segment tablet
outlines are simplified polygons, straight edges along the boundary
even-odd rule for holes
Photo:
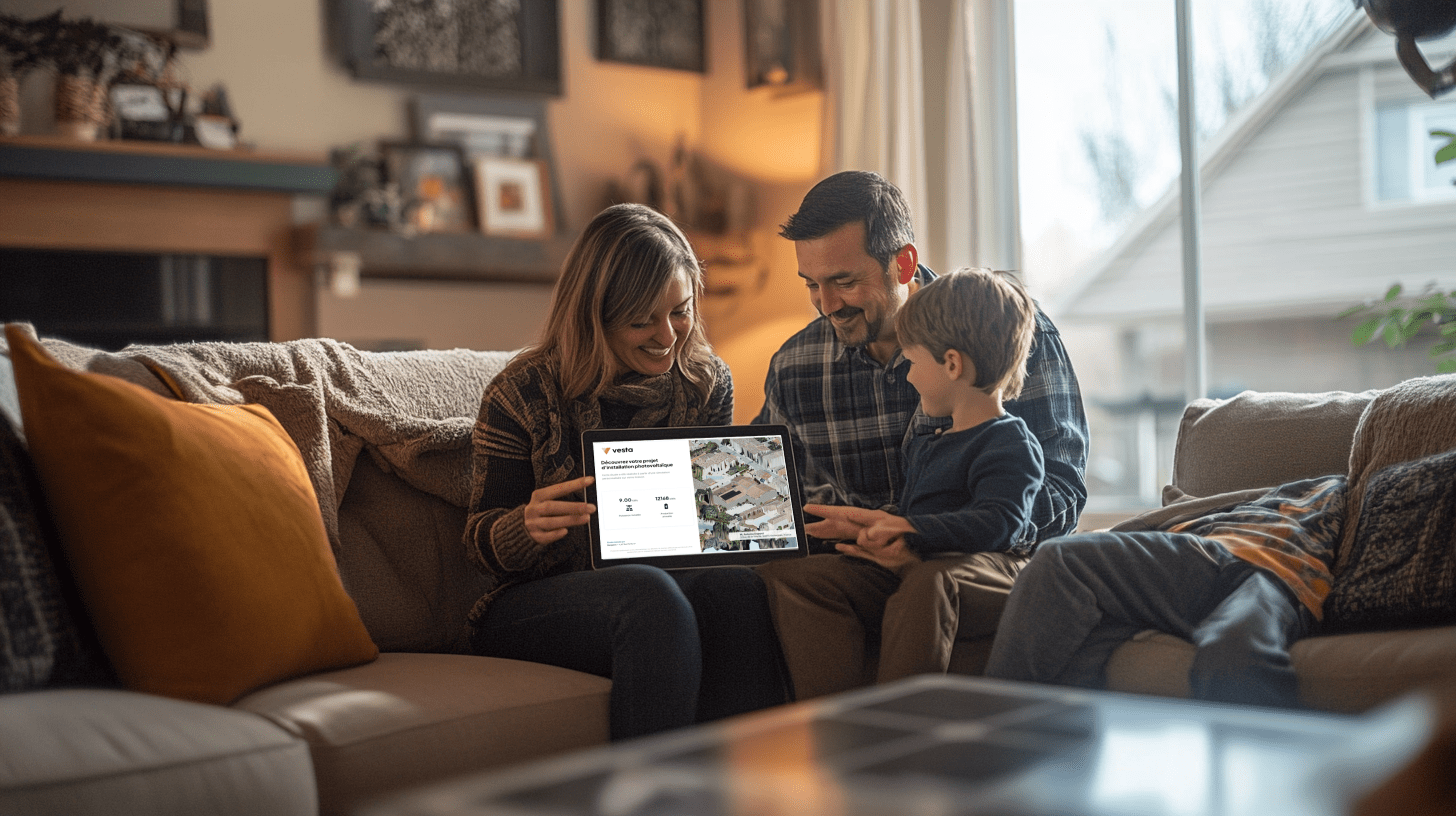
[[[584,473],[596,478],[586,491],[586,499],[598,508],[589,521],[593,568],[630,564],[649,564],[668,569],[757,564],[779,559],[804,557],[808,552],[798,478],[785,426],[778,425],[722,426],[591,430],[583,433]]]

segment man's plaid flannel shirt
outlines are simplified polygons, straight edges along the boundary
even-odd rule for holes
[[[840,344],[828,320],[822,316],[788,340],[772,358],[765,386],[765,404],[753,422],[788,425],[806,502],[893,509],[898,503],[903,483],[902,445],[911,435],[949,426],[949,418],[928,418],[919,409],[919,394],[906,378],[910,363],[900,352],[884,367],[863,350]],[[1089,435],[1077,380],[1055,325],[1038,309],[1037,325],[1022,395],[1004,406],[1007,412],[1023,419],[1042,445],[1047,475],[1031,514],[1040,540],[1073,532],[1087,497],[1084,477]]]

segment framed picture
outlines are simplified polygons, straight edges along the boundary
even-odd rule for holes
[[[706,71],[703,0],[597,0],[598,59],[656,67],[702,72]]]
[[[122,3],[115,0],[67,0],[63,4],[52,0],[4,0],[3,12],[26,20],[50,13],[63,6],[67,20],[87,18],[144,33],[157,35],[183,49],[192,50],[207,49],[209,42],[208,0],[128,0]]]
[[[551,147],[544,101],[540,99],[502,98],[440,94],[419,94],[413,98],[413,133],[418,141],[433,143],[446,142],[459,145],[469,158],[486,155],[550,159]]]
[[[422,84],[489,88],[557,94],[562,91],[557,3],[510,0],[334,0],[335,26],[341,52],[352,73],[358,78]]]
[[[381,155],[386,181],[397,184],[402,202],[412,224],[421,232],[468,232],[474,230],[475,222],[472,210],[472,199],[463,153],[456,145],[386,142],[381,144]]]
[[[536,160],[486,156],[475,163],[475,184],[482,232],[490,235],[540,239],[548,237],[555,231],[544,164]]]
[[[744,0],[747,87],[771,86],[787,90],[818,88],[821,84],[821,58],[818,42],[818,20],[816,0]]]
[[[113,114],[113,126],[118,138],[167,141],[180,140],[182,128],[179,117],[175,115],[162,89],[154,85],[119,83],[110,86],[109,95]]]

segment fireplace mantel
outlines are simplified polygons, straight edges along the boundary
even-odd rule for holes
[[[312,336],[315,332],[313,269],[298,262],[292,246],[293,200],[299,194],[327,194],[332,188],[335,174],[322,157],[241,151],[215,151],[193,146],[113,141],[82,143],[50,137],[0,137],[0,246],[41,249],[248,256],[268,259],[270,337],[276,341]]]

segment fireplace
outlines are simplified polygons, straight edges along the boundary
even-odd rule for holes
[[[0,137],[0,318],[36,322],[38,331],[101,347],[180,340],[285,340],[314,336],[314,270],[297,261],[292,241],[295,203],[299,196],[325,196],[332,188],[334,174],[323,159],[239,151],[215,151],[189,146],[126,142],[75,143],[50,137]]]
[[[0,248],[0,320],[32,322],[40,335],[113,351],[132,343],[149,344],[196,341],[268,341],[268,267],[266,258],[171,254],[58,251]]]

